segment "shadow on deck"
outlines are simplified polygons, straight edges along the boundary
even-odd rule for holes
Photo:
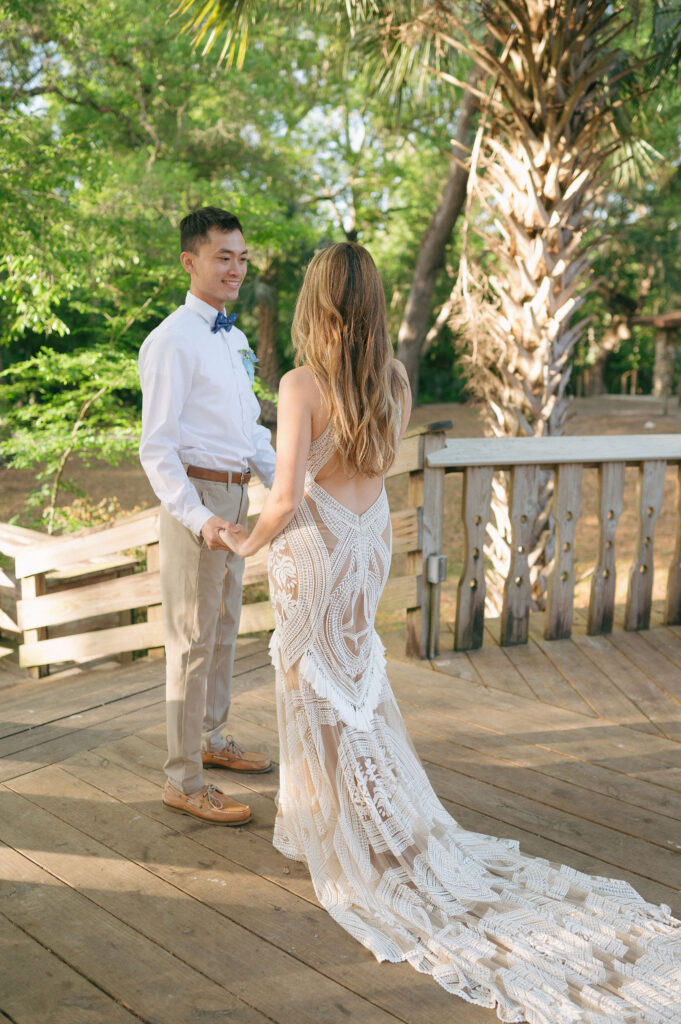
[[[237,778],[214,770],[208,777],[253,807],[254,823],[242,829],[218,829],[166,811],[160,803],[164,749],[162,661],[145,659],[124,667],[109,664],[80,674],[22,682],[6,668],[0,680],[3,721],[0,743],[1,933],[5,969],[0,984],[0,1019],[23,1024],[110,1024],[139,1020],[163,1024],[215,1021],[329,1024],[353,1018],[363,1024],[397,1021],[420,1024],[494,1024],[495,1014],[463,1003],[405,965],[380,965],[318,906],[305,868],[280,856],[270,845],[278,774]],[[653,902],[666,902],[681,914],[681,626],[589,638],[578,629],[570,640],[545,643],[536,630],[526,647],[498,647],[491,624],[483,648],[464,654],[448,652],[429,664],[391,656],[388,669],[408,726],[439,797],[461,824],[472,830],[519,839],[522,850],[593,873],[625,878]],[[231,727],[241,743],[277,754],[273,676],[264,639],[240,641]]]

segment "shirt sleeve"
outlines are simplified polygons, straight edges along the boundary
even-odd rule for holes
[[[198,536],[204,524],[213,514],[201,502],[196,490],[189,479],[179,457],[180,436],[179,429],[180,416],[189,393],[192,381],[191,355],[181,347],[173,337],[161,335],[148,341],[140,351],[139,368],[143,399],[140,460],[155,493],[168,512]]]
[[[276,457],[271,442],[271,431],[255,421],[252,434],[252,440],[256,451],[249,461],[251,466],[266,487],[271,489],[273,483]],[[253,394],[254,401],[258,404],[257,399]]]

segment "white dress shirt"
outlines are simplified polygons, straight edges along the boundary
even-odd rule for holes
[[[197,535],[213,513],[203,505],[185,470],[188,465],[223,471],[243,472],[250,465],[266,486],[271,487],[274,473],[275,454],[270,442],[270,431],[258,423],[260,408],[239,351],[248,348],[246,336],[236,327],[211,333],[218,311],[188,291],[185,302],[148,335],[139,352],[139,369],[143,400],[140,459],[155,493],[169,512]]]

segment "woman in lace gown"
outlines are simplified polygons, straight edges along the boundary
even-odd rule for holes
[[[372,257],[359,245],[339,244],[319,252],[311,262],[298,301],[292,329],[300,366],[282,379],[279,401],[276,475],[272,491],[250,536],[238,526],[223,536],[227,544],[245,557],[271,541],[268,573],[277,626],[270,647],[275,668],[280,741],[280,790],[273,845],[284,854],[307,864],[321,905],[380,960],[405,961],[463,999],[494,1009],[501,1021],[540,1024],[651,1024],[681,1021],[681,924],[664,908],[648,904],[624,881],[589,876],[567,867],[523,855],[514,841],[472,833],[461,828],[439,802],[410,741],[386,675],[383,648],[373,623],[391,559],[391,526],[383,479],[408,419],[410,400],[404,369],[392,358],[382,288]]]

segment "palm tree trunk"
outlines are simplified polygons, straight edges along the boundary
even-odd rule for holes
[[[498,436],[554,436],[566,433],[570,356],[586,325],[574,318],[593,282],[590,273],[592,254],[602,238],[602,228],[594,214],[605,162],[613,150],[616,133],[612,80],[619,55],[613,44],[619,16],[606,0],[502,0],[484,7],[489,35],[503,47],[502,55],[470,38],[467,44],[490,75],[490,93],[482,115],[471,187],[477,230],[483,241],[483,256],[476,261],[462,260],[457,327],[465,329],[469,342],[468,363],[471,387],[487,402],[489,433]],[[530,564],[535,607],[543,607],[555,547],[552,512],[553,480],[550,472],[539,474]],[[508,495],[504,476],[496,480],[488,552],[493,568],[489,592],[498,594],[509,563]]]

